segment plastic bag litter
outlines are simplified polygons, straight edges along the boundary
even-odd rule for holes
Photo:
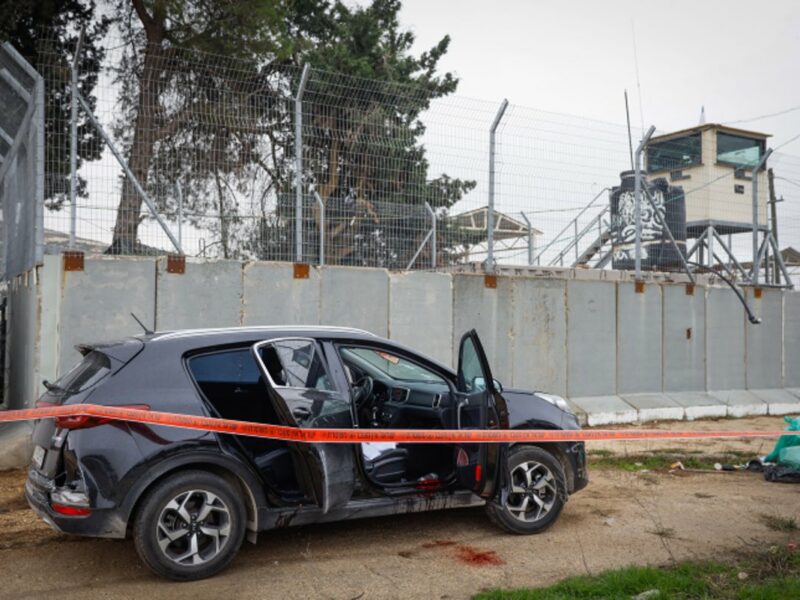
[[[783,466],[792,467],[800,469],[800,435],[782,435],[778,441],[770,454],[763,459],[763,462],[770,463],[776,463]],[[783,418],[789,425],[786,431],[800,431],[800,417],[794,418],[787,416]]]

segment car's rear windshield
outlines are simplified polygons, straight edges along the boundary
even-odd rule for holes
[[[69,371],[55,382],[55,386],[61,391],[68,394],[74,394],[87,389],[96,384],[107,376],[111,371],[111,363],[109,357],[101,352],[95,350],[90,352],[78,363]]]

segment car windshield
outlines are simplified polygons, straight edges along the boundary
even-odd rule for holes
[[[350,357],[354,357],[368,363],[372,367],[378,370],[387,377],[397,381],[408,382],[437,383],[446,384],[442,377],[426,368],[403,358],[382,350],[367,348],[348,347],[341,350],[345,362]]]

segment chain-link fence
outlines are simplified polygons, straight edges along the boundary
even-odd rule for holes
[[[77,246],[116,253],[137,254],[183,251],[186,255],[403,268],[445,267],[488,259],[490,236],[495,263],[634,268],[637,230],[644,231],[639,250],[641,268],[682,268],[682,261],[667,250],[676,245],[693,260],[743,280],[752,256],[752,167],[766,152],[767,138],[718,126],[697,127],[680,135],[655,135],[641,154],[641,207],[637,229],[635,178],[619,175],[634,168],[635,147],[645,133],[637,128],[516,106],[468,98],[444,93],[424,79],[413,85],[366,79],[314,69],[244,61],[177,49],[120,47],[108,49],[94,99],[78,97],[78,145],[98,145],[96,160],[83,160],[74,186],[48,188],[46,226],[67,236],[72,228]],[[795,218],[800,202],[800,159],[773,153],[766,167],[774,167],[773,194],[765,170],[759,171],[757,265],[778,265],[769,238],[776,206],[780,248],[800,247],[800,229]],[[62,82],[69,74],[64,57],[44,54],[44,79]],[[69,149],[69,127],[55,126],[49,144]],[[676,243],[665,239],[661,220],[686,222],[676,227]],[[48,172],[63,172],[63,153],[47,165]],[[69,193],[75,188],[73,228]]]
[[[0,46],[0,205],[2,209],[2,245],[0,249],[2,276],[0,280],[5,281],[28,271],[41,262],[43,249],[42,217],[44,154],[44,107],[42,78],[14,49],[10,44],[6,43]]]

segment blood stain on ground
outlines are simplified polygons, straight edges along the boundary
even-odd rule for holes
[[[469,545],[461,545],[456,548],[456,558],[462,562],[474,566],[496,566],[505,564],[505,562],[497,555],[495,551],[482,551]]]

